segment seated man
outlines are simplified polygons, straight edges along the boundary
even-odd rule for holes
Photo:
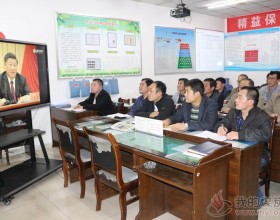
[[[182,104],[184,101],[185,90],[185,86],[188,81],[188,79],[184,78],[180,78],[178,81],[177,87],[177,91],[172,97],[173,100],[177,110],[178,108],[178,106],[182,105]]]
[[[221,77],[217,77],[219,78],[216,78],[216,89],[220,94],[224,94],[223,95],[224,100],[229,94],[230,92],[230,90],[227,90],[226,86],[224,85],[226,85],[226,81],[225,78]]]
[[[138,97],[135,102],[131,107],[129,112],[128,113],[129,115],[134,116],[137,110],[139,110],[142,106],[145,99],[146,101],[146,99],[148,95],[148,90],[149,92],[148,86],[150,86],[153,82],[154,81],[149,78],[143,78],[139,86],[139,93],[142,95]]]
[[[210,98],[204,95],[204,86],[201,80],[197,79],[192,79],[186,84],[185,101],[182,105],[182,111],[178,111],[173,115],[163,121],[163,126],[166,127],[172,124],[171,129],[172,131],[185,130],[207,130],[212,131],[214,127],[218,120],[218,106],[217,102]]]
[[[230,99],[226,104],[224,104],[222,109],[220,110],[223,112],[228,113],[230,110],[231,109],[235,107],[235,103],[236,99],[238,96],[238,92],[234,94],[233,94]],[[249,79],[243,79],[239,84],[239,92],[241,88],[245,86],[252,87],[254,87],[254,83],[253,80]],[[264,101],[262,96],[260,96],[259,99],[257,106],[262,109],[264,106]]]
[[[218,110],[222,110],[221,109],[223,106],[224,97],[223,94],[219,93],[216,89],[216,81],[212,78],[206,78],[203,83],[204,83],[204,94],[210,98],[214,99],[218,104]]]
[[[237,87],[232,89],[230,93],[226,98],[225,96],[225,100],[229,101],[232,95],[236,93],[238,93],[239,89],[238,90],[240,82],[244,79],[248,79],[248,76],[245,74],[240,74],[238,77],[237,83]]]
[[[97,111],[97,114],[101,116],[107,115],[113,113],[113,104],[110,96],[107,91],[106,92],[103,88],[103,82],[102,80],[97,78],[98,79],[93,79],[92,83],[91,84],[91,92],[89,97],[85,100],[81,102],[76,106],[75,105],[74,109],[80,109],[93,110]]]
[[[261,96],[263,97],[265,102],[267,102],[274,93],[277,93],[280,88],[280,85],[278,84],[280,80],[280,72],[278,71],[271,71],[267,76],[267,86],[263,86],[259,91],[260,95]]]
[[[17,73],[18,61],[15,54],[11,53],[7,53],[4,58],[4,64],[5,70],[4,72],[0,74],[0,99],[4,100],[15,101],[20,101],[20,98],[24,98],[24,96],[29,96],[30,91],[26,81],[26,77],[21,74]],[[0,102],[1,103],[3,104],[3,102]]]
[[[144,102],[141,108],[137,111],[136,112],[135,116],[138,116],[162,120],[168,117],[174,113],[175,113],[175,110],[174,103],[171,97],[166,94],[166,86],[163,82],[159,81],[154,81],[149,87],[148,98]]]
[[[268,101],[266,105],[264,107],[264,111],[272,117],[278,116],[277,117],[277,121],[279,124],[280,120],[280,90],[279,88],[278,93],[272,95],[272,96]]]
[[[267,142],[270,140],[272,133],[271,124],[271,120],[268,114],[264,111],[257,107],[259,95],[259,93],[257,89],[253,87],[242,87],[238,93],[238,97],[236,99],[236,108],[232,108],[225,118],[217,123],[215,130],[219,135],[225,136],[229,140],[258,141],[256,142]],[[266,143],[263,146],[263,150],[261,160],[261,166],[265,165],[268,161],[270,157],[270,154]],[[260,206],[263,202],[264,196],[259,187],[258,197]]]

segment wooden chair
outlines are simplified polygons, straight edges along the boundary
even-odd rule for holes
[[[121,211],[121,220],[125,220],[127,213],[127,206],[133,202],[139,200],[138,193],[138,177],[137,173],[130,169],[126,167],[122,166],[120,151],[117,142],[112,134],[103,134],[84,128],[84,132],[86,133],[90,143],[91,155],[91,166],[95,179],[95,190],[97,202],[96,205],[96,211],[99,211],[101,208],[101,202],[106,198],[105,192],[107,192],[109,187],[119,192],[119,203]],[[125,198],[128,191],[133,197],[128,200]]]
[[[277,123],[277,117],[271,117],[272,123],[272,135],[268,144],[269,149],[271,154],[271,156],[267,164],[266,165],[261,167],[260,169],[259,176],[260,180],[259,184],[260,186],[265,185],[265,196],[268,197],[269,197],[270,191],[270,185],[271,171],[270,173],[271,167],[271,163],[273,152],[273,138],[275,126]]]
[[[130,99],[124,99],[120,97],[118,100],[118,102],[127,103],[125,104],[130,104]]]
[[[137,99],[138,98],[132,98],[132,103],[135,103]]]
[[[81,190],[80,194],[80,198],[84,198],[86,185],[85,184],[85,169],[90,168],[91,162],[91,156],[90,151],[85,149],[81,149],[79,141],[79,137],[74,127],[71,122],[67,122],[59,120],[55,118],[51,118],[57,130],[59,141],[59,149],[61,157],[63,162],[63,167],[62,165],[64,176],[64,187],[68,187],[69,170],[73,168],[78,168],[78,173]]]
[[[124,103],[122,102],[117,102],[115,103],[114,104],[114,112],[117,113],[123,113],[124,115],[125,110]]]

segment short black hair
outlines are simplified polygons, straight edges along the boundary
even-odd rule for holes
[[[186,78],[179,78],[178,82],[179,81],[183,81],[185,86],[186,86],[186,84],[189,80]]]
[[[217,77],[219,78],[216,78],[216,82],[219,81],[223,84],[227,83],[226,82],[225,78],[221,77]]]
[[[10,52],[6,54],[4,58],[4,60],[5,64],[8,60],[9,59],[15,59],[17,62],[18,64],[18,61],[16,55],[13,53]]]
[[[203,82],[209,82],[210,84],[211,89],[212,87],[216,88],[216,81],[212,78],[207,78],[203,80],[205,81]]]
[[[100,78],[96,78],[92,80],[98,82],[98,84],[102,86],[103,88],[103,80],[99,79]]]
[[[204,86],[203,82],[199,79],[195,78],[197,79],[192,79],[187,82],[186,86],[187,88],[187,86],[191,88],[191,89],[195,94],[195,92],[199,92],[202,97],[204,94]]]
[[[146,85],[149,86],[153,83],[153,80],[149,78],[144,78],[140,81],[145,81]]]
[[[166,86],[162,81],[154,81],[153,83],[157,84],[156,85],[156,89],[157,93],[159,91],[161,91],[163,96],[164,95],[166,94],[166,89],[167,91]]]
[[[271,75],[275,75],[276,73],[277,77],[277,81],[278,80],[280,79],[280,72],[278,71],[270,71],[267,75],[267,77]]]
[[[245,86],[240,89],[241,90],[247,90],[247,94],[246,96],[248,100],[253,100],[254,102],[254,106],[257,106],[259,99],[259,92],[257,88],[248,86]]]

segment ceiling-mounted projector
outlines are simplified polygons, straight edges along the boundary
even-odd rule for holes
[[[170,10],[170,15],[171,17],[180,18],[190,16],[190,10],[184,6],[186,5],[182,3],[180,4],[178,4],[176,8],[177,9],[174,9]]]

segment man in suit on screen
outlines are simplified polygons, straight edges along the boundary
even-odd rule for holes
[[[5,99],[9,101],[17,101],[25,96],[29,96],[30,90],[27,84],[25,76],[22,75],[17,72],[18,62],[18,61],[15,54],[11,53],[7,53],[4,58],[4,66],[5,70],[4,72],[0,74],[0,99]]]

